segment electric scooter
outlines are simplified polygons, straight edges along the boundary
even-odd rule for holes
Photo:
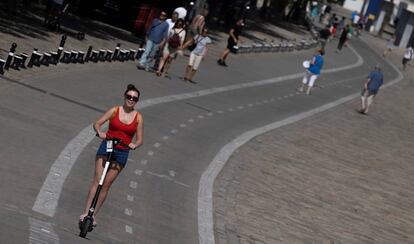
[[[107,138],[106,141],[106,147],[107,157],[102,175],[101,176],[96,192],[88,212],[87,216],[84,217],[83,221],[80,221],[79,224],[80,233],[79,235],[80,237],[85,238],[87,234],[87,233],[92,231],[94,227],[93,224],[94,220],[93,215],[95,211],[96,206],[106,175],[110,165],[110,162],[112,155],[114,147],[115,146],[119,144],[123,144],[121,140],[116,138]]]

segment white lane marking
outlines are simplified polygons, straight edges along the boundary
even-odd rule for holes
[[[205,117],[202,115],[198,115],[197,118],[202,119]]]
[[[131,226],[127,225],[125,225],[125,232],[130,233],[128,234],[133,234],[133,230]]]
[[[227,111],[232,112],[235,110],[233,108],[229,108],[228,110],[227,108]]]
[[[244,133],[223,147],[214,158],[208,167],[203,173],[200,179],[198,195],[198,220],[199,240],[199,244],[215,244],[213,214],[213,187],[215,179],[225,165],[230,156],[241,146],[245,144],[253,138],[257,136],[278,128],[304,119],[332,108],[356,98],[360,96],[360,93],[355,93],[350,95],[308,111],[287,118]],[[386,60],[398,73],[398,77],[384,85],[383,87],[388,87],[400,81],[403,77],[400,71],[390,61]]]
[[[188,122],[190,123],[194,123],[194,119],[189,119]]]
[[[133,212],[133,210],[129,208],[125,208],[124,213],[125,215],[132,216]]]
[[[127,200],[131,202],[135,201],[134,200],[134,196],[133,195],[129,195],[129,193],[127,196]]]
[[[157,142],[155,144],[154,142],[154,147],[157,148],[159,148],[161,145],[161,143]]]
[[[207,113],[207,116],[213,116],[213,114],[214,113],[211,112]]]
[[[164,140],[168,140],[170,138],[167,136],[163,136],[162,139]]]
[[[187,188],[191,188],[190,187],[189,185],[174,179],[174,178],[168,175],[159,174],[149,171],[146,172],[149,174],[149,175],[157,177],[168,180],[169,181],[174,182],[176,184],[183,186]]]
[[[252,107],[254,105],[250,103],[246,105],[249,107]]]
[[[28,243],[33,244],[53,243],[57,243],[56,244],[60,241],[58,236],[54,231],[51,223],[46,222],[30,217],[29,216],[30,234]]]
[[[41,214],[53,217],[55,213],[63,186],[65,181],[77,159],[80,154],[89,143],[95,138],[95,134],[91,129],[91,125],[88,125],[66,145],[52,165],[46,178],[37,196],[34,204],[32,210]],[[227,86],[213,88],[187,93],[177,94],[166,96],[153,98],[141,101],[138,105],[139,110],[145,108],[159,104],[203,96],[235,90],[277,83],[292,79],[302,78],[304,74],[303,72],[268,79]],[[341,67],[324,70],[323,73],[329,73],[341,71],[354,68],[363,65],[363,58],[350,46],[348,46],[352,52],[356,55],[358,60],[355,63]],[[53,174],[61,172],[61,177],[57,177]],[[69,154],[73,156],[69,158],[64,157]]]
[[[58,203],[63,184],[71,169],[82,151],[95,137],[95,133],[90,125],[82,130],[79,134],[68,143],[53,164],[49,171],[49,173],[45,180],[32,208],[33,211],[52,217],[54,216]]]
[[[252,87],[260,86],[277,83],[293,79],[302,78],[305,72],[300,72],[302,73],[297,73],[258,81],[248,82],[242,84],[238,84],[226,86],[213,88],[187,93],[170,95],[162,97],[153,98],[145,100],[139,102],[138,107],[140,109],[159,104],[164,103],[187,99],[197,97],[205,96],[218,93],[247,88]],[[353,47],[348,46],[357,58],[357,61],[352,64],[340,67],[333,68],[324,70],[322,70],[323,75],[324,74],[342,71],[354,68],[361,66],[364,62],[361,56],[357,53]]]
[[[146,165],[148,162],[148,160],[144,159],[143,160],[142,159],[140,163],[143,165]]]
[[[175,134],[179,131],[177,129],[173,129],[170,131],[171,134]]]
[[[136,169],[134,172],[136,175],[141,176],[142,174],[142,170]]]
[[[130,185],[129,183],[130,188],[135,189],[137,188],[138,184],[138,183],[134,181],[130,181]]]
[[[147,154],[149,156],[153,156],[154,155],[154,151],[148,151]]]
[[[175,177],[177,173],[178,172],[172,171],[174,170],[169,170],[169,174],[171,177]]]
[[[241,110],[245,108],[243,106],[239,106],[238,105],[237,109]]]
[[[179,125],[181,128],[185,128],[187,125],[183,123]]]

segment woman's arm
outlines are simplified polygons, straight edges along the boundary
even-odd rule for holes
[[[106,134],[105,132],[101,132],[101,127],[105,122],[109,120],[114,113],[116,108],[115,106],[104,113],[93,125],[93,127],[98,136],[102,139],[106,139]]]
[[[191,37],[188,41],[183,44],[181,48],[178,49],[184,49],[190,45],[194,42],[194,39]]]
[[[135,149],[139,147],[143,144],[143,130],[144,122],[142,116],[138,111],[137,113],[138,119],[138,123],[136,131],[135,142],[136,143],[131,143],[128,145],[131,149]]]

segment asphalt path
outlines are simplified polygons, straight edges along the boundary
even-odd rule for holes
[[[363,64],[350,69],[322,74],[312,95],[307,96],[296,91],[302,78],[288,79],[278,82],[236,89],[227,89],[185,99],[181,98],[142,108],[145,124],[144,144],[139,150],[132,152],[127,166],[113,186],[98,219],[98,228],[88,235],[89,240],[83,241],[78,237],[77,219],[83,207],[89,185],[93,175],[94,157],[99,142],[98,138],[79,146],[81,150],[72,167],[68,169],[55,211],[49,216],[32,209],[54,162],[68,143],[109,107],[122,103],[122,94],[126,85],[131,82],[141,88],[143,100],[205,90],[211,91],[218,87],[236,86],[262,80],[302,73],[301,62],[311,57],[312,53],[308,51],[293,53],[249,55],[232,58],[228,69],[215,64],[214,56],[203,62],[197,77],[198,85],[193,85],[177,80],[183,70],[185,59],[177,60],[171,71],[172,79],[156,79],[153,74],[136,70],[134,63],[88,64],[64,71],[43,74],[24,80],[0,79],[0,122],[2,138],[7,139],[0,142],[0,154],[3,159],[0,172],[0,216],[0,235],[3,243],[199,243],[197,201],[200,178],[220,149],[242,133],[327,104],[360,91],[364,78],[377,62],[383,67],[386,81],[397,77],[398,73],[373,52],[365,43],[356,40],[351,43],[363,60]],[[346,48],[342,53],[327,52],[325,70],[356,64],[358,57]],[[67,152],[66,158],[72,158],[71,152]]]

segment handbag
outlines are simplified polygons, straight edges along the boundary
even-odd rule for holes
[[[200,40],[199,37],[201,36],[197,36],[197,40],[196,40],[190,45],[188,47],[189,50],[192,51],[196,48],[197,44],[205,38],[203,36]]]

